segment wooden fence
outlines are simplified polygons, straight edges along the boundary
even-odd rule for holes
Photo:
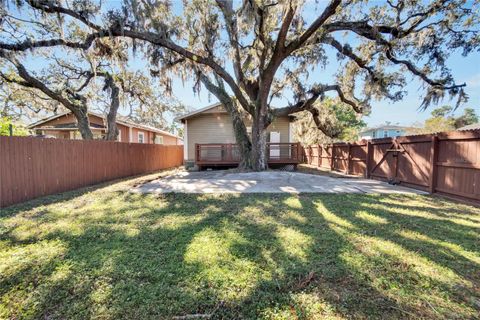
[[[345,173],[390,181],[433,193],[437,192],[445,195],[480,203],[480,130],[449,132],[430,135],[424,135],[377,139],[368,141],[364,140],[354,143],[338,143],[324,146],[318,145],[304,148],[305,159],[306,163],[331,170],[341,171]]]
[[[66,140],[60,139],[46,139],[27,137],[0,137],[0,207],[3,207],[38,197],[63,192],[119,178],[152,172],[163,169],[179,166],[183,164],[183,146],[177,146],[99,141]]]

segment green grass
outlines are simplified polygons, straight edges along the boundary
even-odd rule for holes
[[[458,319],[478,318],[480,307],[480,209],[427,196],[383,195],[186,195],[146,196],[131,194],[126,191],[133,182],[128,181],[95,189],[64,194],[1,210],[0,218],[0,319],[83,319],[87,318],[106,319],[167,319],[177,316],[213,313],[211,319],[282,319],[405,318]]]

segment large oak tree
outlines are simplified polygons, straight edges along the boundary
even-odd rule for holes
[[[202,84],[224,104],[233,121],[235,134],[243,157],[241,166],[258,170],[266,169],[266,130],[275,117],[305,111],[310,111],[319,129],[328,133],[318,118],[318,109],[312,105],[332,93],[359,113],[368,110],[371,99],[389,99],[395,101],[403,99],[405,83],[415,76],[423,83],[423,109],[447,95],[457,98],[458,103],[465,101],[464,84],[457,84],[446,64],[449,54],[459,50],[466,55],[479,48],[479,31],[478,2],[466,3],[460,0],[418,1],[349,1],[333,0],[316,4],[299,1],[246,0],[237,4],[228,1],[199,0],[185,1],[181,14],[175,15],[169,1],[138,0],[126,1],[121,10],[106,10],[86,0],[72,2],[47,0],[28,0],[27,4],[46,15],[51,14],[82,26],[82,33],[73,38],[50,38],[13,40],[0,43],[2,50],[19,52],[40,47],[65,46],[72,48],[88,49],[101,38],[129,38],[134,49],[140,47],[150,60],[152,71],[164,80],[174,76],[190,77]],[[324,82],[311,81],[311,72],[320,73],[327,64],[334,64],[337,74]],[[290,104],[275,109],[271,102],[281,96],[291,96]],[[248,137],[243,116],[246,112],[252,120],[252,135]],[[332,56],[331,51],[338,53]]]

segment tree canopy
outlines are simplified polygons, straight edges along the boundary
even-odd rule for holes
[[[366,123],[362,119],[362,115],[355,112],[351,107],[332,98],[327,98],[321,102],[317,102],[313,105],[319,112],[318,118],[322,123],[322,128],[327,128],[327,134],[318,129],[310,113],[305,111],[295,114],[296,119],[293,127],[295,140],[299,142],[303,145],[324,144],[340,141],[347,142],[352,142],[358,140],[358,135],[362,128],[366,127]]]
[[[235,134],[243,157],[241,165],[258,170],[266,169],[266,129],[275,117],[306,111],[310,112],[317,127],[324,132],[328,130],[318,118],[319,113],[314,104],[332,93],[358,113],[368,112],[371,101],[385,99],[397,101],[403,98],[405,85],[413,77],[422,80],[423,102],[420,108],[425,108],[447,96],[455,97],[457,105],[468,100],[464,90],[465,84],[456,83],[447,64],[448,56],[457,50],[466,55],[478,50],[480,42],[479,33],[478,1],[467,3],[461,0],[419,1],[350,1],[332,0],[328,2],[311,3],[300,1],[246,1],[240,2],[204,0],[185,1],[180,13],[174,12],[170,1],[125,0],[121,8],[109,9],[89,0],[68,2],[49,0],[26,0],[26,5],[38,14],[71,26],[67,34],[61,34],[62,28],[46,28],[42,25],[36,27],[42,30],[40,37],[11,37],[0,42],[0,50],[19,53],[40,48],[59,46],[84,50],[103,50],[106,55],[113,56],[120,51],[110,44],[116,39],[124,39],[133,52],[141,52],[149,61],[150,71],[167,87],[173,77],[189,78],[195,81],[194,91],[203,86],[217,97],[225,106],[233,121]],[[321,82],[312,82],[310,75],[315,72],[321,72],[332,63],[337,70],[336,74]],[[252,120],[252,134],[249,138],[241,115],[242,111],[248,113]],[[279,97],[288,97],[290,102],[286,105],[274,107],[274,100]],[[326,50],[334,50],[337,54],[331,57]]]
[[[479,122],[479,117],[474,108],[464,108],[463,112],[459,115],[455,115],[455,108],[447,105],[432,110],[431,117],[425,120],[424,124],[416,126],[407,131],[410,134],[424,134],[450,131],[458,129],[468,125],[474,124]]]
[[[93,139],[89,123],[88,111],[97,111],[106,115],[106,140],[116,140],[118,133],[116,126],[117,111],[122,106],[131,120],[165,129],[169,128],[167,121],[168,113],[176,114],[184,109],[178,102],[165,100],[165,90],[145,72],[128,68],[128,46],[123,46],[120,39],[102,39],[90,50],[80,50],[62,46],[36,48],[26,52],[11,50],[0,50],[0,95],[2,102],[1,115],[14,119],[37,118],[49,112],[62,112],[68,110],[72,112],[76,118],[79,130],[84,139]],[[36,38],[49,34],[72,38],[82,32],[77,25],[66,22],[52,15],[40,14],[37,9],[27,7],[21,2],[17,2],[18,9],[22,14],[13,9],[7,11],[8,5],[0,9],[4,14],[0,34],[9,40],[32,37]],[[10,8],[16,8],[12,3]]]

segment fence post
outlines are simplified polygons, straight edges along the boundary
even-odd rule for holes
[[[370,178],[371,164],[372,150],[373,150],[372,146],[371,141],[367,141],[366,160],[366,169],[365,176],[368,180]]]
[[[317,153],[318,155],[317,162],[317,167],[320,167],[321,165],[321,161],[322,149],[320,144],[317,145],[317,151],[318,149]]]
[[[435,133],[432,137],[431,145],[430,164],[430,174],[429,189],[429,193],[434,193],[435,191],[437,177],[437,173],[438,169],[436,164],[438,156],[438,137]]]
[[[331,144],[331,171],[335,170],[334,169],[334,144]]]
[[[347,161],[346,172],[344,173],[348,174],[350,173],[351,157],[351,145],[352,144],[348,143],[347,154]]]

